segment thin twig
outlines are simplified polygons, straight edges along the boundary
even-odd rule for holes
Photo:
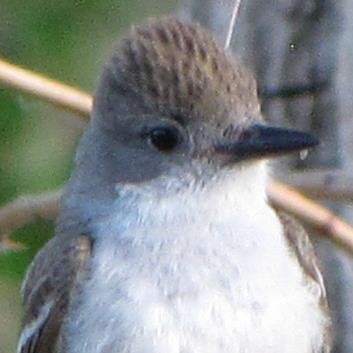
[[[308,199],[293,189],[283,184],[276,182],[271,182],[268,188],[268,195],[271,202],[278,207],[295,215],[301,220],[319,228],[334,241],[345,245],[353,254],[353,228],[328,210]],[[37,97],[65,108],[65,107],[83,116],[88,117],[91,105],[91,97],[86,94],[71,88],[56,82],[6,63],[3,62],[9,71],[15,70],[13,73],[9,72],[7,77],[17,76],[17,80],[17,84],[8,84],[9,79],[4,79],[4,75],[0,75],[0,82],[17,89],[22,92],[29,93]],[[58,190],[57,192],[44,194],[34,197],[29,197],[15,201],[6,206],[0,210],[0,234],[10,234],[13,230],[33,221],[38,217],[47,218],[55,218],[58,211],[57,204],[60,193]],[[59,85],[61,92],[61,105],[57,104],[55,89]],[[38,80],[45,83],[49,82],[45,90],[42,89],[38,90]],[[70,99],[72,92],[79,93],[76,100]],[[26,80],[25,84],[21,84],[21,76]],[[80,94],[83,98],[83,102],[80,102]],[[24,74],[16,76],[19,71]],[[33,84],[34,95],[31,88]]]
[[[90,112],[92,104],[92,99],[90,95],[69,86],[24,69],[0,59],[0,81],[2,85],[9,87],[43,100],[63,109],[70,111],[86,119]]]
[[[14,252],[18,252],[26,249],[26,248],[22,243],[16,242],[6,237],[2,237],[1,239],[0,237],[0,255],[5,253]]]
[[[278,178],[283,181],[284,181],[291,186],[300,190],[300,192],[310,197],[317,199],[327,200],[345,203],[353,203],[353,189],[352,185],[353,177],[341,170],[305,170],[307,171],[293,172]]]
[[[225,49],[228,49],[230,45],[232,37],[234,30],[236,20],[241,2],[241,0],[235,0],[234,2],[234,6],[227,34],[224,46]]]
[[[287,185],[274,181],[272,181],[268,186],[267,190],[270,201],[274,206],[292,214],[298,217],[301,221],[305,222],[321,231],[325,235],[329,234],[331,240],[353,253],[353,231],[352,227],[326,208],[314,202]]]
[[[57,191],[53,191],[33,196],[22,196],[9,203],[2,208],[0,208],[0,250],[11,248],[13,248],[16,244],[10,241],[9,238],[14,231],[26,225],[34,222],[39,219],[55,220],[58,214],[59,202],[61,194],[61,190]]]
[[[2,235],[0,238],[0,254],[10,252],[17,252],[25,249],[24,245],[18,242],[16,242],[10,239],[9,236],[5,235]]]

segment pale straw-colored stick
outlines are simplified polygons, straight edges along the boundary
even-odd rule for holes
[[[92,104],[92,99],[90,95],[74,88],[56,81],[47,78],[41,75],[26,70],[0,59],[0,81],[1,85],[6,86],[40,99],[61,108],[74,113],[86,119],[90,112]]]
[[[353,193],[352,176],[344,171],[337,169],[320,169],[318,170],[307,170],[296,172],[292,172],[286,175],[280,176],[280,180],[284,181],[285,183],[298,190],[302,193],[312,198],[317,199],[334,201],[336,202],[352,204],[353,202]]]
[[[224,48],[227,49],[229,48],[233,34],[237,16],[239,11],[240,3],[241,5],[241,0],[235,0],[232,14],[228,29],[225,41]]]
[[[0,209],[0,253],[9,250],[20,250],[20,244],[14,242],[10,240],[11,234],[16,230],[39,219],[52,220],[56,220],[59,210],[59,202],[62,191],[58,190],[36,195],[21,196],[6,205]]]
[[[329,235],[329,238],[336,243],[344,247],[351,252],[353,252],[353,227],[344,221],[332,212],[326,208],[308,198],[294,189],[284,184],[274,181],[272,181],[268,186],[267,192],[270,201],[274,206],[294,215],[299,219],[322,232],[323,235]]]
[[[59,201],[62,191],[58,190],[59,191],[52,191],[37,195],[20,196],[20,197],[9,203],[4,207],[0,208],[0,234],[10,234],[13,230],[35,221],[38,219],[55,220],[57,216],[58,212]]]
[[[332,212],[302,195],[294,189],[278,182],[270,182],[268,189],[268,195],[269,199],[275,206],[293,214],[299,219],[321,230],[336,243],[342,244],[353,253],[353,228],[348,224],[333,214]],[[57,82],[19,68],[11,64],[7,64],[7,69],[15,71],[7,75],[13,77],[17,76],[17,84],[10,86],[22,92],[30,94],[51,103],[57,102],[55,88],[60,86],[61,96],[60,104],[55,104],[70,110],[88,118],[91,106],[92,98],[87,94]],[[9,234],[12,230],[31,222],[35,219],[37,214],[41,217],[45,217],[44,211],[48,208],[51,217],[56,216],[57,210],[57,202],[60,192],[44,194],[34,198],[27,198],[26,202],[20,201],[15,201],[12,205],[11,203],[0,210],[0,233]],[[37,90],[38,82],[49,83],[44,90]],[[4,83],[9,87],[8,78],[4,82],[3,75],[0,75],[0,85]],[[25,84],[21,84],[20,77],[25,77]],[[72,100],[73,95],[79,100]],[[79,97],[84,97],[81,103]],[[33,88],[34,94],[31,89],[33,83]],[[16,76],[20,72],[21,75]]]

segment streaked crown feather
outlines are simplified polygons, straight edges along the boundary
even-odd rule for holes
[[[115,53],[111,62],[114,73],[120,86],[124,89],[131,89],[141,97],[146,105],[158,108],[163,111],[180,112],[190,115],[198,115],[216,118],[231,113],[245,114],[254,111],[258,112],[258,105],[255,81],[248,72],[233,57],[217,44],[210,34],[198,25],[192,25],[184,23],[174,18],[167,17],[160,20],[151,22],[145,26],[135,27],[127,37],[122,40]]]

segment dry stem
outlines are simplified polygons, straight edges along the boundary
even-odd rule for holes
[[[287,185],[272,180],[268,187],[268,197],[275,207],[280,208],[294,215],[303,221],[318,229],[325,234],[329,234],[332,241],[341,245],[353,253],[353,244],[352,227],[326,208],[314,202]]]
[[[34,222],[38,219],[55,220],[57,216],[60,196],[62,191],[52,191],[41,195],[31,196],[22,196],[6,205],[0,209],[0,251],[19,249],[19,244],[13,242],[9,239],[11,234],[17,229]]]
[[[39,74],[30,72],[12,64],[6,62],[0,59],[0,83],[5,86],[12,88],[40,99],[61,108],[74,113],[86,119],[89,115],[92,104],[92,99],[90,95],[69,86],[47,78]]]
[[[306,170],[308,171],[295,172],[291,173],[280,179],[284,181],[304,194],[317,199],[323,199],[345,203],[353,203],[353,198],[352,177],[351,177],[341,170]]]
[[[233,34],[236,20],[241,2],[241,0],[234,0],[234,6],[231,18],[229,25],[228,32],[225,41],[224,48],[227,49],[229,48]]]

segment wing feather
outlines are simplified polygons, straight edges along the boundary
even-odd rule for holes
[[[60,337],[60,331],[63,320],[67,312],[71,298],[80,281],[86,269],[87,261],[90,257],[91,243],[88,236],[84,236],[61,235],[53,238],[48,243],[38,254],[32,264],[27,274],[22,290],[23,299],[25,308],[24,320],[24,324],[19,341],[17,353],[51,353],[56,352],[56,348]]]
[[[303,271],[305,275],[304,279],[308,288],[314,293],[316,294],[318,303],[324,315],[327,319],[326,331],[324,337],[324,345],[321,353],[329,353],[332,339],[331,324],[329,318],[329,307],[327,295],[320,267],[319,261],[315,253],[315,251],[307,233],[301,224],[293,217],[283,212],[278,212],[278,215],[282,223],[284,231],[284,234],[292,251]]]

